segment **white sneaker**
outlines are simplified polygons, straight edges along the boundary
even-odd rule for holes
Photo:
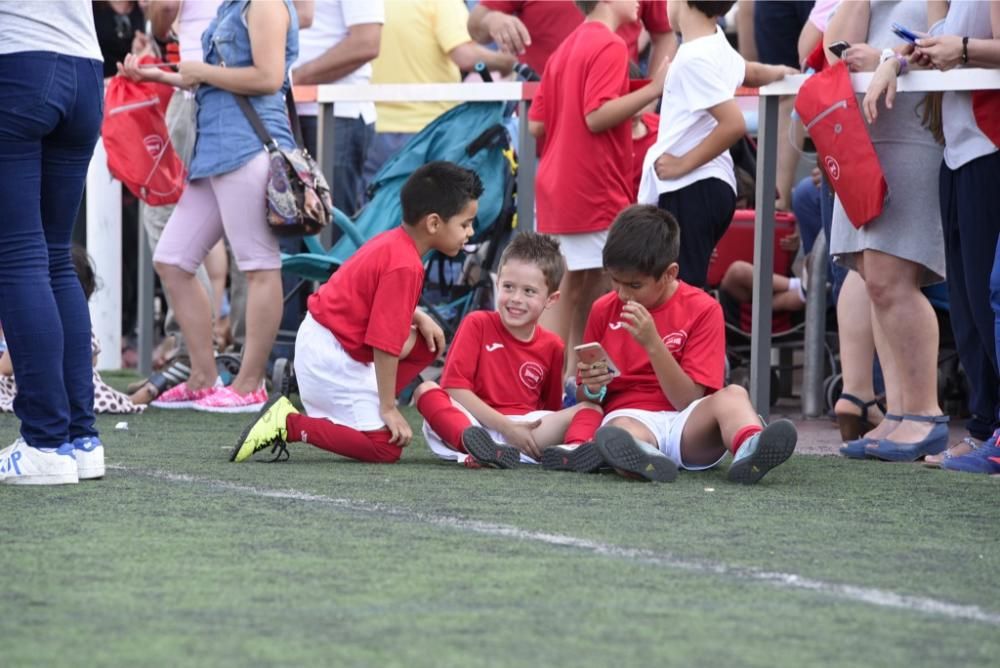
[[[86,437],[73,440],[79,480],[86,480],[102,478],[105,474],[104,449],[102,442],[96,437]]]
[[[40,485],[76,484],[79,479],[73,445],[68,443],[56,448],[37,448],[29,446],[22,438],[18,438],[12,445],[0,451],[0,482],[7,484]]]

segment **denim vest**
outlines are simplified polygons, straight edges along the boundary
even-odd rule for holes
[[[232,93],[203,83],[197,90],[197,137],[188,177],[194,179],[227,173],[245,165],[265,149],[245,116]],[[253,64],[249,32],[244,20],[244,13],[251,0],[225,0],[220,6],[216,16],[202,35],[202,46],[206,64],[220,65],[224,62],[227,67],[245,67]],[[281,90],[269,95],[249,96],[249,100],[269,132],[282,148],[293,149],[295,145],[286,110],[285,96],[290,85],[288,69],[298,56],[298,17],[290,0],[283,0],[290,14],[290,23],[286,38],[284,69],[286,73]]]

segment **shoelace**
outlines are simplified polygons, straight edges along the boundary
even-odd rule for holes
[[[285,441],[278,439],[274,444],[270,453],[275,456],[271,459],[267,460],[266,463],[273,463],[281,461],[286,461],[290,459],[290,454],[288,450]]]

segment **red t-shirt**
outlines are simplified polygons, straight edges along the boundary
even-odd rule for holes
[[[414,242],[401,226],[378,235],[366,243],[340,267],[324,285],[308,299],[308,310],[315,320],[330,330],[352,358],[364,364],[374,360],[374,347],[398,357],[410,333],[413,315],[421,293],[424,279],[424,267]]]
[[[482,0],[480,4],[489,9],[517,16],[524,24],[530,34],[532,43],[519,58],[541,75],[550,56],[569,34],[586,18],[571,0]],[[643,24],[650,33],[665,33],[671,30],[667,14],[667,0],[641,0],[640,5],[639,20],[622,25],[617,32],[626,42],[630,60],[638,61],[638,40]]]
[[[632,173],[634,190],[633,193],[633,200],[637,194],[642,174],[644,160],[648,150],[657,142],[660,116],[655,113],[644,113],[641,118],[642,123],[646,128],[646,135],[637,139],[633,137],[633,152]]]
[[[626,95],[629,85],[626,49],[623,40],[599,22],[584,22],[568,37],[550,58],[545,77],[539,85],[529,113],[529,120],[544,122],[545,148],[538,167],[536,182],[538,232],[562,234],[588,233],[607,229],[616,215],[633,201],[631,124],[629,119],[603,132],[592,133],[586,124],[585,117],[608,101]]]
[[[704,291],[680,282],[677,290],[665,303],[650,312],[657,330],[683,371],[696,383],[705,386],[708,394],[721,388],[724,380],[725,350],[725,331],[721,305]],[[661,389],[647,353],[622,324],[621,316],[623,304],[615,293],[611,292],[598,299],[592,307],[584,332],[583,342],[599,342],[622,373],[609,384],[604,406],[605,412],[625,408],[659,411],[675,411]]]
[[[444,388],[469,390],[491,407],[504,415],[521,415],[538,410],[557,410],[561,408],[563,391],[562,380],[564,345],[557,335],[538,326],[531,341],[520,341],[510,334],[495,311],[474,311],[464,318],[449,349],[441,381]]]

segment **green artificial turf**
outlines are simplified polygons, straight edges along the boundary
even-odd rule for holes
[[[103,665],[648,666],[893,666],[994,665],[999,648],[997,480],[903,466],[799,455],[751,488],[727,484],[723,470],[683,475],[671,485],[633,483],[610,475],[576,475],[523,467],[515,471],[471,470],[437,461],[417,437],[397,465],[366,465],[294,443],[289,462],[230,464],[227,456],[248,417],[151,410],[142,416],[103,416],[99,422],[110,468],[104,481],[54,488],[0,487],[5,568],[0,594],[0,661],[4,665]],[[990,617],[984,622],[858,600],[869,590],[966,606]],[[762,574],[769,571],[819,582],[817,590],[779,583]],[[16,437],[16,420],[0,415],[0,443]],[[861,588],[842,596],[838,584]],[[418,416],[406,409],[417,434]]]

